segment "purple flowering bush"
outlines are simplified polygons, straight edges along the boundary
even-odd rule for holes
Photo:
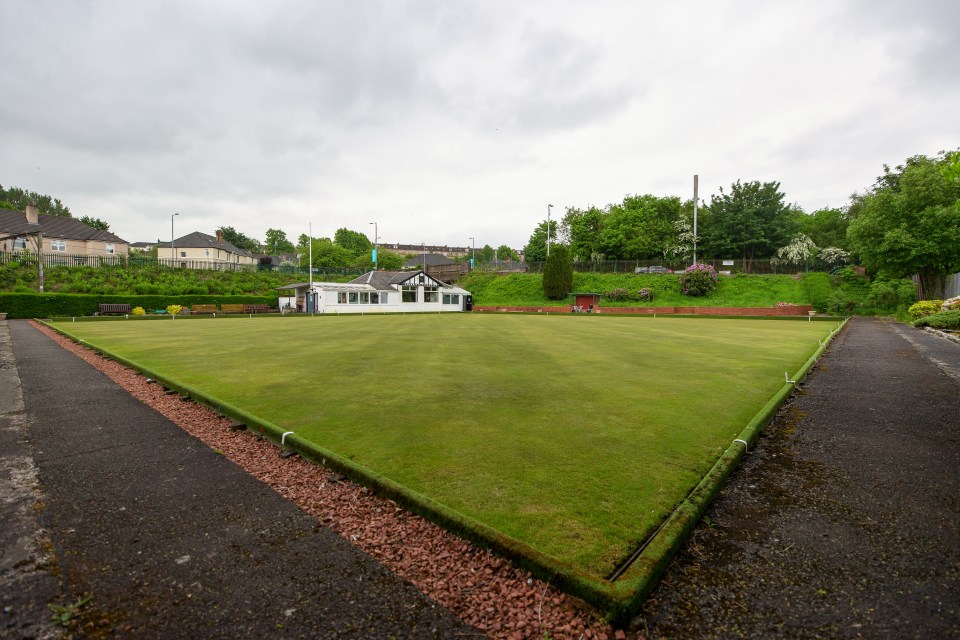
[[[653,290],[645,287],[638,290],[638,300],[646,302],[652,302],[654,298]]]
[[[706,264],[694,263],[680,274],[679,279],[681,290],[684,295],[697,297],[707,295],[716,289],[718,278],[717,272],[712,265]]]

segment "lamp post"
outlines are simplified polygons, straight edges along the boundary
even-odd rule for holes
[[[171,252],[172,262],[171,267],[175,266],[176,256],[175,251],[174,228],[174,217],[180,215],[179,213],[175,213],[171,215]]]
[[[425,242],[422,242],[423,269],[425,276],[426,274],[427,268],[426,259]]]
[[[472,271],[475,267],[475,238],[473,237],[468,238],[470,239],[472,244],[471,259],[471,269]]]
[[[374,256],[374,271],[378,270],[378,231],[377,222],[370,222],[375,228],[375,233],[374,243],[375,245],[373,258]]]
[[[547,258],[550,254],[550,220],[551,210],[553,206],[552,204],[548,204],[547,207],[548,211],[547,222]]]
[[[694,197],[693,220],[693,263],[697,265],[697,225],[698,203],[698,174],[694,174]]]

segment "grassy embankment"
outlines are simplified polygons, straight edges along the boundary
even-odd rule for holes
[[[652,302],[601,300],[601,306],[633,306],[656,307],[689,306],[756,307],[774,307],[778,301],[800,304],[812,304],[811,281],[815,280],[820,288],[826,287],[826,296],[830,294],[830,283],[824,274],[813,274],[808,278],[783,275],[740,275],[732,277],[721,276],[716,291],[707,296],[694,298],[681,294],[677,275],[654,275],[574,273],[574,291],[604,293],[623,288],[634,292],[642,288],[649,288],[655,296]],[[514,274],[504,275],[476,272],[459,281],[459,285],[473,292],[475,305],[534,306],[549,306],[565,303],[550,300],[543,295],[541,274]]]

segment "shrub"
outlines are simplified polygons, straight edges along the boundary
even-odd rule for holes
[[[916,299],[916,286],[912,280],[904,279],[896,280],[876,280],[869,286],[868,303],[879,310],[891,311],[901,307],[909,307]]]
[[[697,297],[706,295],[714,291],[717,285],[718,278],[717,273],[713,266],[709,264],[704,264],[694,263],[679,275],[679,281],[681,290],[684,295]]]
[[[543,281],[543,290],[546,297],[553,300],[559,300],[564,298],[573,291],[573,263],[568,248],[564,245],[553,245],[551,253],[544,266]]]
[[[637,299],[641,301],[648,302],[652,302],[654,299],[654,295],[653,291],[649,288],[644,287],[639,290],[637,295]]]
[[[960,330],[960,310],[949,310],[919,318],[912,323],[916,327],[930,327],[945,330]]]
[[[943,301],[941,300],[922,300],[909,307],[908,312],[915,320],[938,313],[942,309]]]
[[[817,312],[823,313],[827,312],[831,296],[833,292],[833,288],[828,274],[817,272],[812,272],[804,275],[802,283],[807,299]]]
[[[627,289],[623,287],[620,287],[603,293],[603,297],[615,301],[625,301],[634,299],[633,294]]]
[[[141,316],[146,315],[146,313],[143,307],[138,306],[132,309],[132,314],[136,316]]]
[[[169,315],[176,315],[180,313],[183,307],[180,305],[174,304],[166,306],[166,310]]]
[[[837,289],[832,293],[828,302],[826,311],[838,315],[851,315],[858,306],[858,302],[841,289]]]

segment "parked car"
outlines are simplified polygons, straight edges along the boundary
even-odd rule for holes
[[[674,272],[670,269],[662,266],[651,266],[649,267],[638,267],[635,269],[635,273],[640,274],[669,274]]]

